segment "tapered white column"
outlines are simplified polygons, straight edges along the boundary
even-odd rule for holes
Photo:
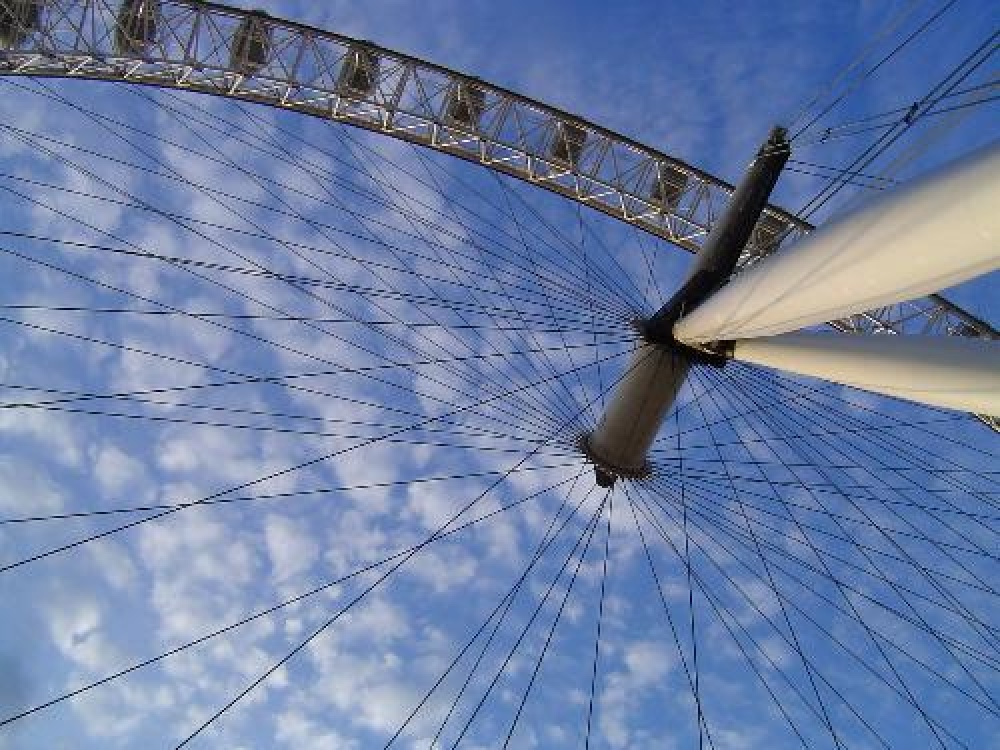
[[[896,189],[865,208],[834,221],[742,272],[673,327],[676,340],[691,344],[764,336],[787,332],[924,295],[1000,268],[1000,140],[992,145],[923,178]]]
[[[872,335],[829,333],[791,333],[777,336],[733,341],[733,359],[799,374],[811,376],[865,390],[931,405],[992,416],[1000,415],[1000,341],[956,337]]]
[[[643,343],[633,353],[626,372],[618,383],[597,428],[585,438],[585,450],[592,460],[609,475],[638,477],[648,472],[647,453],[667,412],[683,384],[689,368],[688,359],[651,343]]]

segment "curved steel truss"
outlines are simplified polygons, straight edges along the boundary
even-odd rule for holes
[[[359,40],[252,12],[194,0],[0,0],[0,74],[86,78],[150,84],[252,101],[365,128],[473,161],[561,194],[645,230],[696,253],[729,199],[733,186],[681,161],[575,116],[469,76]],[[937,295],[866,313],[832,324],[844,331],[915,333],[997,337],[994,329]],[[758,224],[742,262],[749,263],[814,227],[779,207],[769,206]]]

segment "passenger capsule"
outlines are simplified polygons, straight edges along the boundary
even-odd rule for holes
[[[269,62],[271,54],[271,26],[268,20],[268,14],[262,10],[254,10],[241,22],[232,42],[230,62],[232,68],[250,76]]]
[[[660,163],[658,172],[653,184],[650,197],[653,202],[667,210],[671,210],[676,208],[689,182],[689,175],[671,163]]]
[[[565,121],[557,122],[555,136],[552,143],[550,155],[554,160],[576,167],[579,162],[587,137],[587,132],[581,126]]]
[[[366,46],[358,45],[351,45],[345,55],[339,77],[339,85],[341,89],[355,96],[362,97],[369,97],[374,91],[377,83],[379,72],[379,59],[375,51]]]
[[[483,90],[464,81],[456,81],[451,88],[448,95],[445,110],[446,119],[453,123],[474,128],[478,126],[485,104],[485,94]]]
[[[0,44],[8,48],[20,46],[28,37],[32,33],[38,29],[40,24],[40,3],[36,0],[7,0],[0,4]]]
[[[124,0],[118,11],[115,33],[115,51],[121,55],[131,55],[144,53],[150,45],[156,41],[157,27],[158,18],[160,13],[160,0]]]

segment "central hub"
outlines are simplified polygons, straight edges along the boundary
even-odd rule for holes
[[[581,448],[588,459],[594,463],[598,485],[606,487],[611,486],[617,478],[643,478],[649,476],[651,469],[647,456],[649,449],[659,430],[662,422],[686,378],[690,365],[689,358],[677,350],[644,340],[632,354],[626,371],[619,380],[598,426],[581,439]]]
[[[651,474],[648,452],[693,363],[721,365],[726,361],[722,355],[685,346],[676,341],[673,334],[674,324],[685,314],[695,309],[728,280],[750,238],[790,152],[785,129],[776,126],[762,146],[719,220],[712,229],[681,287],[656,314],[638,324],[643,339],[632,354],[627,370],[619,380],[598,426],[582,438],[581,449],[595,466],[596,480],[601,487],[611,487],[618,478],[640,478]]]

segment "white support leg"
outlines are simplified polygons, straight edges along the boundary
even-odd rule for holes
[[[1000,140],[991,146],[891,192],[867,207],[831,222],[738,275],[688,315],[679,320],[672,330],[677,340],[690,344],[751,338],[787,332],[928,294],[1000,268]]]
[[[733,341],[733,359],[802,375],[811,376],[861,389],[931,405],[992,416],[1000,415],[1000,341],[954,337],[870,335],[826,333],[794,333],[770,337]]]

